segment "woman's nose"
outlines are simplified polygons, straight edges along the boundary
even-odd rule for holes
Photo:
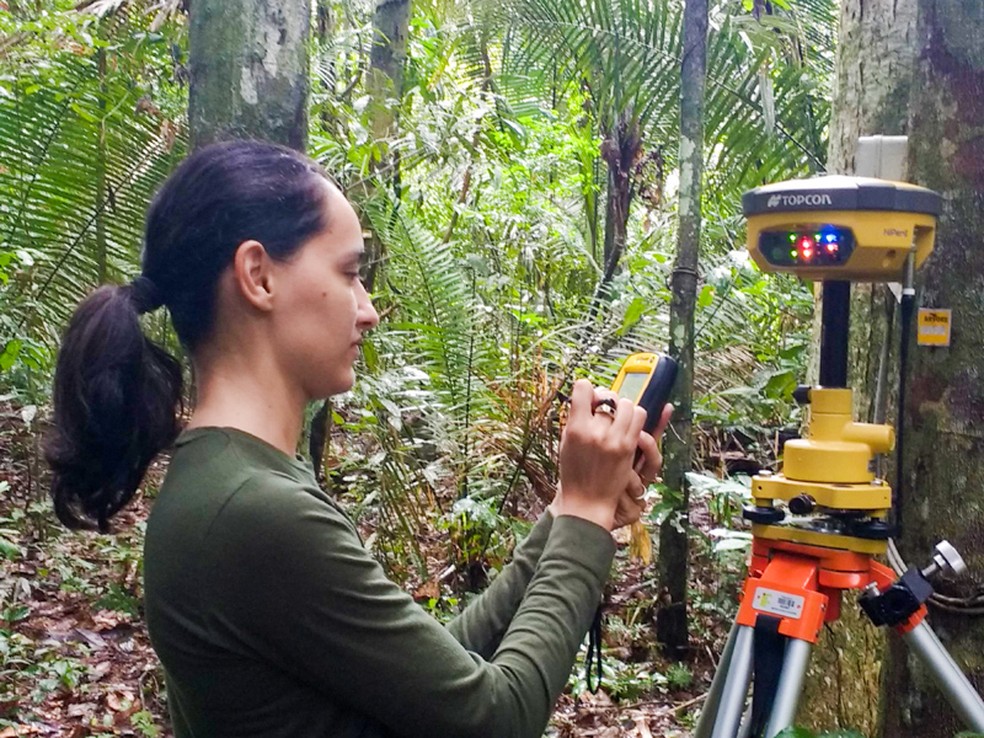
[[[363,287],[361,291],[358,318],[359,326],[364,330],[368,330],[377,326],[379,322],[379,316],[372,302],[371,298]]]

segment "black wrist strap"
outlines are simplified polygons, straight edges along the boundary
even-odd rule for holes
[[[602,684],[602,654],[603,606],[599,604],[588,632],[588,647],[585,676],[587,687],[592,693],[597,693]],[[596,664],[596,682],[592,685],[592,673],[594,664]]]

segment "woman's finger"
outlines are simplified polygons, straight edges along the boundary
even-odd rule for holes
[[[640,432],[638,438],[638,453],[634,468],[645,484],[652,483],[658,476],[661,470],[662,458],[657,440],[646,432]]]
[[[618,501],[615,518],[616,527],[622,527],[633,523],[639,520],[644,512],[646,507],[645,497],[639,498],[627,490],[624,494],[621,495]]]
[[[667,403],[662,410],[659,421],[655,429],[653,430],[652,435],[655,439],[659,440],[667,428],[674,409],[673,404]]]
[[[581,378],[573,383],[571,394],[570,410],[568,420],[569,424],[575,424],[587,421],[593,412],[594,402],[594,389],[589,381]]]

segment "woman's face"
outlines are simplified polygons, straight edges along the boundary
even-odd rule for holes
[[[351,206],[334,186],[325,182],[329,228],[303,244],[290,260],[276,264],[278,282],[288,287],[279,293],[273,317],[276,350],[289,376],[297,378],[308,399],[321,398],[347,391],[354,383],[353,365],[358,355],[363,334],[378,324],[378,316],[360,279],[360,267],[364,249],[361,224]]]

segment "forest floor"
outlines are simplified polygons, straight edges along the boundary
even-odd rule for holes
[[[23,410],[0,402],[0,738],[19,736],[142,736],[146,738],[171,736],[161,667],[149,643],[141,609],[141,558],[144,523],[152,501],[139,496],[117,517],[116,534],[70,533],[56,522],[48,500],[45,467],[40,455],[40,436],[23,417]],[[607,589],[603,687],[594,694],[584,687],[584,663],[578,663],[567,692],[562,696],[547,734],[558,737],[688,737],[713,672],[716,654],[720,654],[741,573],[741,556],[723,561],[712,553],[706,534],[710,517],[699,508],[691,513],[695,544],[692,560],[691,641],[690,653],[678,662],[661,659],[653,628],[658,601],[655,565],[628,558],[626,545],[620,548],[615,576]],[[162,477],[167,460],[160,460],[150,469],[148,488],[153,489]],[[437,545],[429,554],[436,572],[445,568],[444,549]]]

